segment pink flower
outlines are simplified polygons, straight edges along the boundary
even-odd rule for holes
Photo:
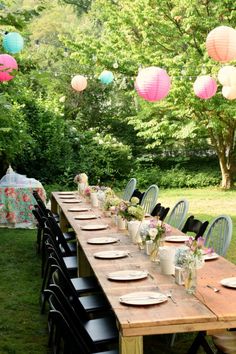
[[[25,194],[22,195],[22,199],[25,203],[26,202],[30,201],[30,199],[29,195]]]

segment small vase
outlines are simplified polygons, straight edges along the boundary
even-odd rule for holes
[[[84,195],[84,191],[87,185],[84,183],[78,183],[78,190],[80,194],[80,195]]]
[[[124,219],[119,215],[117,217],[117,224],[118,230],[125,230],[126,228],[126,220]]]
[[[153,248],[153,241],[151,240],[147,240],[145,243],[145,248],[146,254],[150,256],[151,253]]]
[[[99,205],[98,196],[97,198],[97,193],[95,192],[93,193],[91,193],[90,198],[91,202],[91,206],[94,207],[98,207]]]
[[[152,246],[152,249],[150,253],[150,260],[153,262],[159,262],[159,242],[157,241],[158,242],[154,242]]]
[[[185,269],[184,271],[185,275],[185,288],[187,293],[189,294],[193,294],[196,292],[197,282],[197,268],[195,262],[192,263],[194,264],[189,264]]]

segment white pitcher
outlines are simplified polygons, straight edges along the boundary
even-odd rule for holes
[[[133,221],[128,221],[128,232],[132,239],[132,242],[135,244],[139,243],[139,239],[141,238],[139,232],[139,230],[141,222],[138,220],[131,220]]]
[[[91,193],[90,197],[91,201],[91,206],[94,207],[98,207],[99,205],[98,197],[96,192],[92,192],[94,193]]]
[[[162,274],[169,275],[174,274],[175,272],[175,256],[176,248],[171,246],[163,246],[159,248],[160,267],[160,269]]]

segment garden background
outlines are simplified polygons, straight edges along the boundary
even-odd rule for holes
[[[14,72],[14,79],[0,84],[0,178],[4,175],[10,163],[17,172],[42,181],[49,199],[51,190],[74,190],[73,177],[80,172],[88,173],[90,184],[106,184],[120,192],[131,177],[136,177],[139,189],[144,190],[151,184],[156,183],[160,189],[160,201],[163,205],[172,207],[178,199],[185,197],[190,203],[189,213],[201,219],[210,220],[221,213],[231,215],[234,225],[234,235],[226,258],[236,263],[235,253],[236,241],[235,181],[236,163],[235,155],[236,109],[235,100],[227,100],[222,95],[219,81],[216,95],[208,100],[201,100],[193,93],[193,84],[198,75],[210,74],[216,79],[222,64],[211,59],[207,54],[205,43],[208,33],[220,24],[236,28],[236,13],[235,2],[230,0],[180,0],[165,1],[161,0],[19,0],[12,1],[2,0],[0,4],[0,29],[3,41],[5,33],[14,31],[20,33],[24,39],[24,46],[21,52],[12,55],[18,63],[18,70]],[[35,254],[35,230],[0,230],[0,266],[1,272],[0,295],[0,353],[45,353],[47,336],[46,321],[39,314],[38,297],[41,281],[39,277],[40,261]],[[171,77],[171,90],[166,98],[157,102],[148,102],[139,97],[134,88],[135,79],[140,69],[149,66],[157,66],[165,69]],[[71,79],[77,74],[85,76],[89,84],[83,92],[76,92],[71,86]],[[103,69],[113,72],[114,80],[109,84],[104,84],[98,79]],[[186,340],[185,336],[172,351],[182,353]],[[156,348],[148,347],[155,352]],[[1,53],[5,53],[3,46]]]

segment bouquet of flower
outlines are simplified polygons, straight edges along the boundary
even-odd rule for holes
[[[118,213],[118,214],[128,221],[135,220],[143,220],[145,214],[142,206],[137,203],[139,203],[139,199],[135,197],[134,197],[130,199],[132,200],[131,201],[127,201],[121,200],[117,207]]]
[[[103,205],[103,209],[106,211],[111,211],[115,212],[117,207],[118,206],[120,202],[120,198],[116,196],[114,192],[111,188],[107,188],[104,193],[105,193],[104,203]]]
[[[184,267],[195,266],[198,268],[200,268],[204,262],[203,255],[204,237],[199,237],[196,241],[193,237],[189,237],[189,238],[185,243],[186,247],[184,247],[177,249],[175,257],[175,265],[177,266]]]
[[[85,188],[83,192],[85,197],[90,197],[92,191],[90,186],[89,186],[85,187]]]
[[[141,225],[140,234],[144,241],[145,243],[147,240],[151,240],[154,242],[152,243],[157,243],[163,236],[166,232],[168,227],[168,225],[164,224],[164,222],[158,219],[151,219]]]
[[[88,177],[85,173],[81,173],[77,175],[74,177],[74,181],[77,185],[78,184],[82,183],[86,185],[88,184]]]

